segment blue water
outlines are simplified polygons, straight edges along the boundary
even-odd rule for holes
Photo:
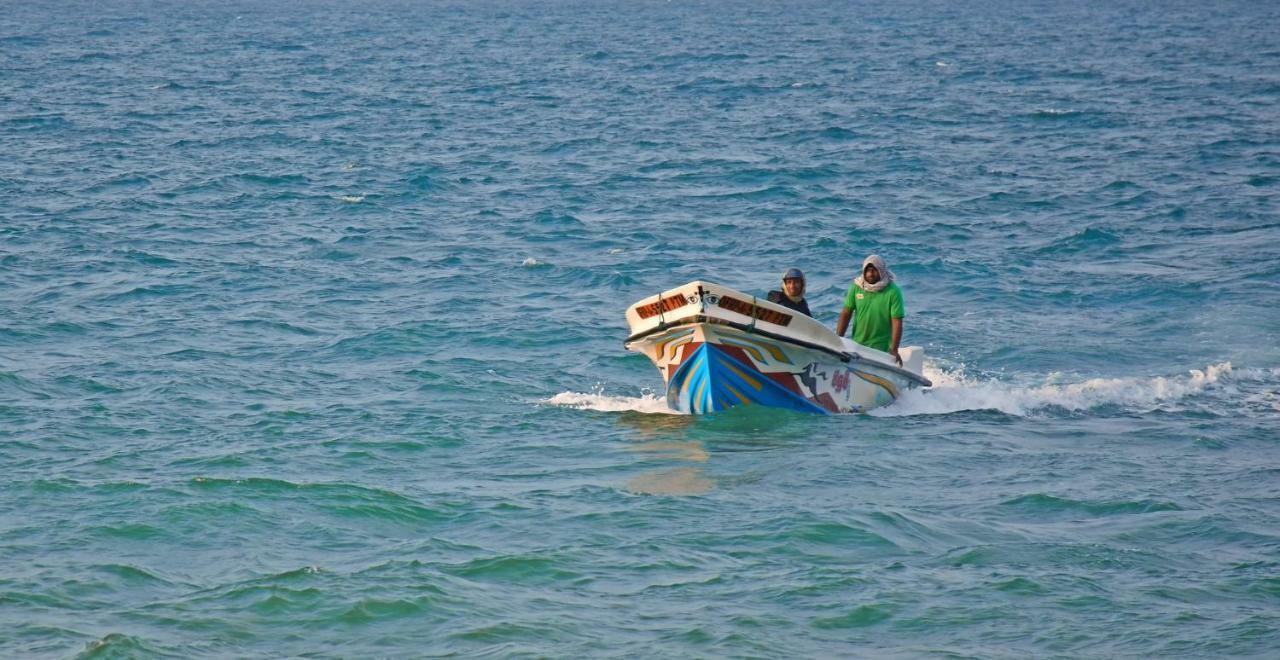
[[[3,657],[418,657],[435,655],[685,657],[1274,657],[1280,635],[1280,5],[1261,2],[904,3],[650,2],[89,3],[35,1],[0,11],[0,637]],[[870,252],[885,255],[907,297],[906,343],[925,346],[934,387],[871,415],[821,417],[750,408],[702,418],[663,413],[658,371],[621,347],[630,303],[698,277],[763,294],[788,266],[805,268],[816,316],[831,326],[856,265]]]

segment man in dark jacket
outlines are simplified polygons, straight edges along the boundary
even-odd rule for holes
[[[783,287],[782,291],[773,290],[768,293],[767,300],[804,314],[808,316],[812,316],[804,296],[805,286],[805,278],[803,272],[797,268],[790,268],[783,274],[782,281]]]

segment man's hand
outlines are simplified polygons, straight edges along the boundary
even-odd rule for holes
[[[902,333],[903,323],[902,318],[893,318],[891,321],[892,328],[891,347],[890,353],[894,358],[899,366],[903,366],[903,362],[899,354],[899,347]]]

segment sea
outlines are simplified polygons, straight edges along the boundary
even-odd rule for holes
[[[1280,658],[1280,3],[1243,1],[639,0],[228,0],[30,0],[0,11],[0,658]],[[698,278],[763,296],[790,266],[804,269],[815,318],[834,327],[846,289],[867,254],[883,255],[906,297],[905,344],[924,347],[931,386],[868,414],[820,416],[750,406],[698,417],[671,413],[658,370],[623,346],[631,303]]]

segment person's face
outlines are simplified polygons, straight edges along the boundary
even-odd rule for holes
[[[784,292],[791,297],[799,297],[804,292],[804,280],[797,278],[788,278],[783,280]]]
[[[881,278],[880,272],[878,270],[874,265],[869,264],[865,267],[863,276],[865,281],[869,284],[876,284]]]

